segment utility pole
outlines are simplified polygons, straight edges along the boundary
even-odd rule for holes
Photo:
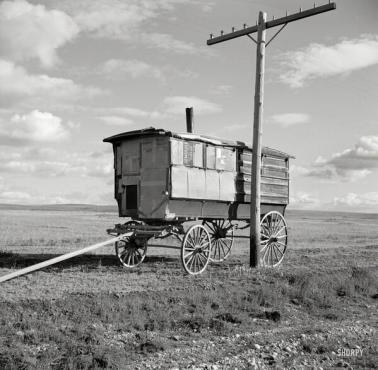
[[[260,207],[261,159],[261,148],[262,126],[263,107],[264,87],[265,57],[265,44],[266,32],[265,28],[266,16],[266,12],[259,12],[256,60],[255,95],[254,102],[254,120],[252,141],[253,145],[252,157],[251,180],[250,228],[250,266],[257,267],[259,263],[260,257]]]
[[[211,34],[207,41],[207,45],[211,45],[243,36],[248,36],[257,46],[254,110],[253,137],[251,180],[250,228],[250,267],[258,267],[260,263],[260,239],[261,235],[260,226],[260,209],[261,157],[261,143],[262,129],[263,107],[264,85],[265,57],[265,49],[270,43],[283,29],[288,23],[336,9],[336,3],[329,3],[318,7],[314,4],[313,8],[304,11],[300,8],[299,12],[280,18],[267,21],[267,13],[259,11],[259,19],[257,25],[249,27],[244,23],[242,30],[237,30],[233,27],[231,33],[225,34],[222,30],[220,36],[215,37]],[[265,40],[266,34],[266,29],[275,27],[281,25],[281,27],[271,38],[266,44]],[[257,41],[250,35],[257,32]]]

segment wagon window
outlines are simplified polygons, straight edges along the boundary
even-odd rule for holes
[[[183,164],[183,142],[179,140],[172,140],[171,143],[171,158],[172,164],[176,164],[181,165]]]
[[[183,161],[185,166],[193,166],[193,158],[194,146],[192,142],[184,142],[183,151]]]
[[[203,167],[203,144],[201,143],[195,143],[194,146],[194,152],[193,165],[196,167]]]
[[[203,144],[201,143],[188,142],[184,142],[183,151],[183,162],[185,166],[194,167],[198,167],[203,168]]]
[[[231,171],[235,171],[236,165],[235,153],[232,149],[224,148],[216,148],[216,169],[221,170]]]
[[[216,167],[216,148],[213,146],[207,146],[206,151],[206,167],[209,169],[215,169]]]

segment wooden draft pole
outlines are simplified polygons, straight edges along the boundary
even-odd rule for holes
[[[127,236],[132,235],[133,232],[129,232],[121,235],[115,238],[99,243],[89,246],[79,250],[62,255],[42,262],[25,268],[21,269],[9,274],[0,277],[0,283],[4,282],[11,279],[21,276],[46,267],[69,259],[86,253],[107,245],[114,243],[118,241]]]
[[[300,8],[299,12],[280,18],[267,21],[267,13],[260,11],[259,15],[258,25],[248,27],[245,23],[242,30],[235,30],[234,26],[231,33],[225,34],[222,30],[220,36],[214,37],[210,33],[210,39],[207,40],[207,45],[211,45],[243,36],[248,36],[257,46],[254,110],[253,135],[251,182],[250,226],[250,267],[258,267],[260,263],[260,235],[260,208],[261,198],[260,194],[261,174],[261,147],[262,129],[263,107],[264,85],[265,57],[265,49],[270,43],[283,29],[288,23],[332,10],[336,9],[336,3],[329,3],[318,7],[314,4],[313,8],[304,11]],[[265,40],[266,34],[266,30],[280,25],[282,26],[271,38],[266,44]],[[250,34],[257,32],[257,42]]]

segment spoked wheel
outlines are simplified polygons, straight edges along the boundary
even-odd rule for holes
[[[233,227],[230,221],[222,219],[224,220],[214,220],[208,221],[204,219],[203,224],[208,228],[211,239],[211,249],[210,262],[222,262],[230,255],[231,249],[233,245],[234,239],[234,232]]]
[[[133,235],[126,237],[115,243],[115,248],[116,254],[119,260],[124,267],[132,268],[137,266],[141,264],[145,258],[147,251],[147,238],[137,238]]]
[[[115,243],[115,248],[116,254],[119,260],[124,267],[132,268],[136,267],[142,263],[145,258],[147,251],[147,243],[148,239],[144,238],[138,238],[133,235],[126,237]],[[124,226],[133,226],[138,225],[143,223],[140,221],[132,220],[125,223]]]
[[[186,233],[183,240],[182,244],[181,253],[181,258],[184,269],[190,274],[194,275],[202,273],[206,268],[208,264],[210,259],[211,249],[211,239],[209,233],[204,226],[200,225],[192,225]]]
[[[284,217],[278,211],[272,211],[263,216],[261,223],[261,244],[260,257],[262,266],[273,267],[278,266],[282,261],[286,252],[288,239],[287,234],[287,226]]]

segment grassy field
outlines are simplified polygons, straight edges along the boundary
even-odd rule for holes
[[[202,276],[186,276],[181,266],[178,251],[151,247],[141,268],[127,272],[118,265],[112,247],[104,247],[94,254],[82,256],[0,285],[0,369],[16,369],[177,368],[204,369],[239,368],[374,368],[378,362],[377,336],[378,318],[378,215],[288,211],[289,247],[284,263],[277,269],[248,269],[248,245],[245,239],[236,240],[231,257],[221,265],[211,264]],[[14,207],[10,210],[3,206],[0,210],[0,275],[106,239],[106,229],[121,221],[110,209],[93,209],[89,207],[33,208]]]

